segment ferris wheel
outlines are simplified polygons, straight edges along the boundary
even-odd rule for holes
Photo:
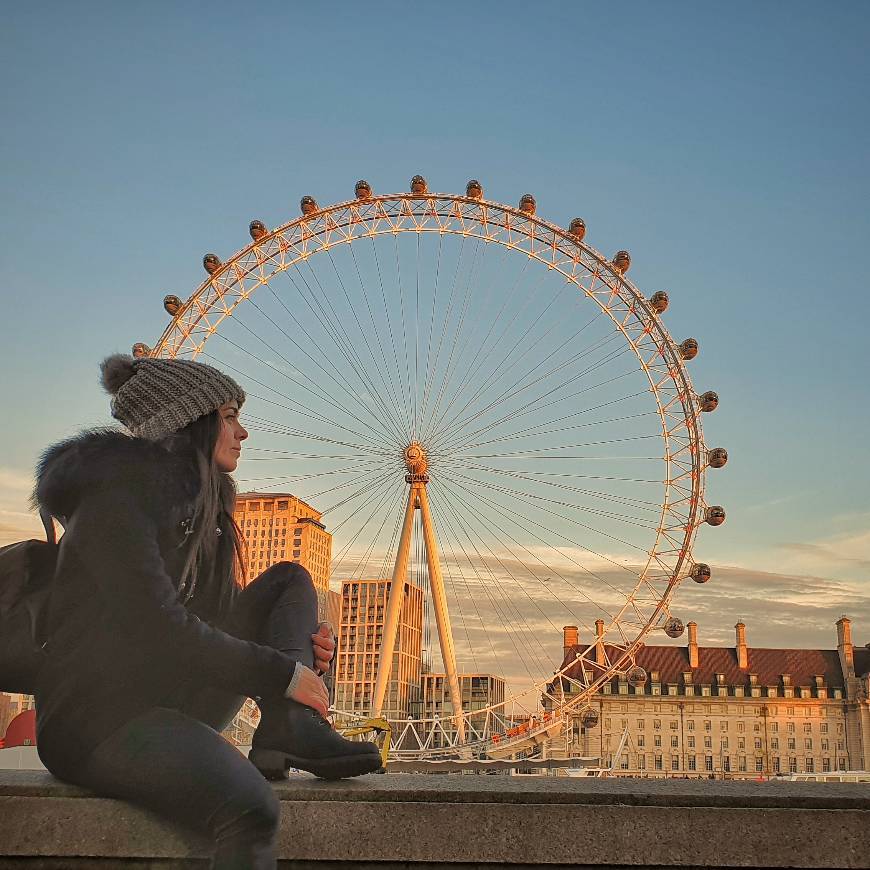
[[[672,340],[662,320],[670,299],[662,290],[646,296],[627,277],[631,256],[623,250],[608,259],[585,242],[586,224],[577,217],[564,229],[537,216],[535,198],[526,193],[515,208],[487,200],[478,181],[468,182],[464,196],[430,192],[422,176],[414,176],[408,192],[380,196],[361,180],[350,200],[326,207],[305,195],[299,217],[271,230],[259,220],[250,222],[251,243],[223,263],[214,253],[202,259],[208,278],[185,300],[171,294],[163,300],[171,321],[154,347],[136,344],[133,354],[199,359],[233,373],[248,392],[244,418],[253,435],[236,476],[247,490],[291,492],[317,508],[333,537],[332,583],[368,577],[393,581],[378,626],[379,651],[366,665],[369,715],[389,714],[388,688],[407,628],[401,624],[406,583],[421,590],[422,615],[417,642],[423,670],[441,675],[445,702],[392,722],[398,755],[435,758],[465,749],[481,755],[503,752],[574,714],[595,725],[592,696],[617,677],[639,687],[649,678],[635,656],[649,636],[680,637],[685,627],[670,605],[681,581],[707,582],[711,568],[692,556],[698,527],[724,523],[724,509],[705,502],[705,471],[726,465],[727,451],[705,446],[700,419],[719,405],[715,391],[695,392],[686,365],[699,353],[696,339]],[[460,682],[467,673],[504,678],[505,694],[471,704]],[[573,660],[562,662],[564,625],[578,627]],[[570,692],[559,678],[570,673]]]

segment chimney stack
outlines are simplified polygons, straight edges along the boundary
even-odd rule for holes
[[[563,650],[564,656],[568,656],[572,647],[576,647],[579,643],[579,635],[577,626],[563,626]]]
[[[748,653],[746,641],[746,628],[744,622],[740,621],[735,625],[736,637],[736,650],[738,667],[744,670],[748,668]]]
[[[600,619],[595,621],[596,635],[596,645],[595,656],[596,664],[601,665],[605,664],[604,646],[602,640],[604,633],[604,621]]]
[[[844,615],[836,623],[838,635],[838,650],[844,678],[854,677],[854,649],[852,641],[851,626],[851,622],[849,618]]]
[[[694,621],[687,622],[688,642],[689,666],[692,669],[697,669],[699,664],[698,659],[697,625]]]

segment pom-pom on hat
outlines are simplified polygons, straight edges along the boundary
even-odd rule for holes
[[[233,379],[211,366],[193,361],[144,357],[137,359],[127,355],[118,354],[106,358],[101,364],[101,384],[112,396],[111,415],[125,425],[135,436],[152,440],[158,440],[180,430],[200,417],[211,413],[235,398],[241,408],[245,398],[244,391]]]

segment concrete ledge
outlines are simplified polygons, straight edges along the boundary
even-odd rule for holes
[[[455,870],[496,864],[522,868],[558,866],[624,868],[633,867],[870,868],[870,784],[764,783],[663,780],[536,778],[455,775],[433,776],[390,774],[333,784],[303,777],[275,786],[282,803],[283,821],[279,852],[283,865],[299,868],[397,868],[423,870],[449,864]],[[0,868],[25,867],[35,870],[102,867],[154,868],[196,867],[207,854],[207,843],[127,804],[97,797],[35,771],[0,771]]]

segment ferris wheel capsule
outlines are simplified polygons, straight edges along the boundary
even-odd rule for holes
[[[721,468],[725,466],[728,460],[728,454],[726,449],[721,447],[710,449],[707,454],[708,465],[713,468]]]
[[[254,241],[259,241],[269,233],[264,223],[258,220],[252,220],[249,225],[249,234]]]
[[[679,346],[681,358],[687,361],[693,359],[698,355],[699,347],[697,340],[693,338],[687,338]]]
[[[705,515],[705,522],[712,526],[718,526],[724,523],[726,516],[724,508],[721,506],[715,505],[707,508]]]
[[[181,299],[175,295],[166,295],[163,301],[163,305],[168,314],[174,317],[179,312],[183,306]]]
[[[629,270],[631,263],[631,258],[629,252],[624,250],[619,250],[614,256],[611,263],[615,270],[621,274],[623,274]]]
[[[151,350],[147,344],[141,342],[137,342],[132,347],[131,351],[134,358],[139,359],[150,356]]]
[[[671,617],[664,623],[664,631],[669,637],[674,638],[680,637],[684,631],[684,625],[682,621],[675,617]]]
[[[693,563],[690,573],[691,578],[698,584],[703,584],[709,581],[712,573],[709,565],[705,563]]]
[[[581,217],[576,217],[571,220],[568,232],[578,241],[582,241],[586,233],[586,227],[585,222]]]
[[[647,679],[647,673],[644,668],[638,665],[634,665],[627,671],[626,678],[629,684],[636,689],[645,686]]]
[[[658,314],[660,314],[667,310],[669,303],[669,299],[668,294],[664,291],[657,291],[650,297],[649,302],[654,311]]]
[[[420,175],[416,175],[411,179],[410,186],[411,194],[420,195],[426,194],[428,189],[426,179]]]
[[[719,398],[717,393],[713,391],[707,391],[699,396],[699,407],[702,412],[713,412],[718,406],[719,402]]]
[[[587,730],[591,729],[597,726],[599,721],[599,715],[598,711],[591,707],[584,709],[580,718],[583,728]]]
[[[519,202],[519,210],[529,215],[534,215],[536,212],[536,201],[533,195],[527,193],[522,196]]]
[[[479,181],[475,179],[468,180],[466,187],[466,196],[470,198],[479,199],[483,198],[483,188]]]
[[[208,253],[203,258],[203,265],[208,274],[213,275],[222,266],[222,262],[216,254]]]
[[[319,210],[316,200],[312,196],[306,195],[301,198],[300,203],[300,209],[303,215],[309,215]]]
[[[354,189],[356,198],[360,200],[368,199],[372,197],[372,188],[366,180],[360,179],[356,184]]]

